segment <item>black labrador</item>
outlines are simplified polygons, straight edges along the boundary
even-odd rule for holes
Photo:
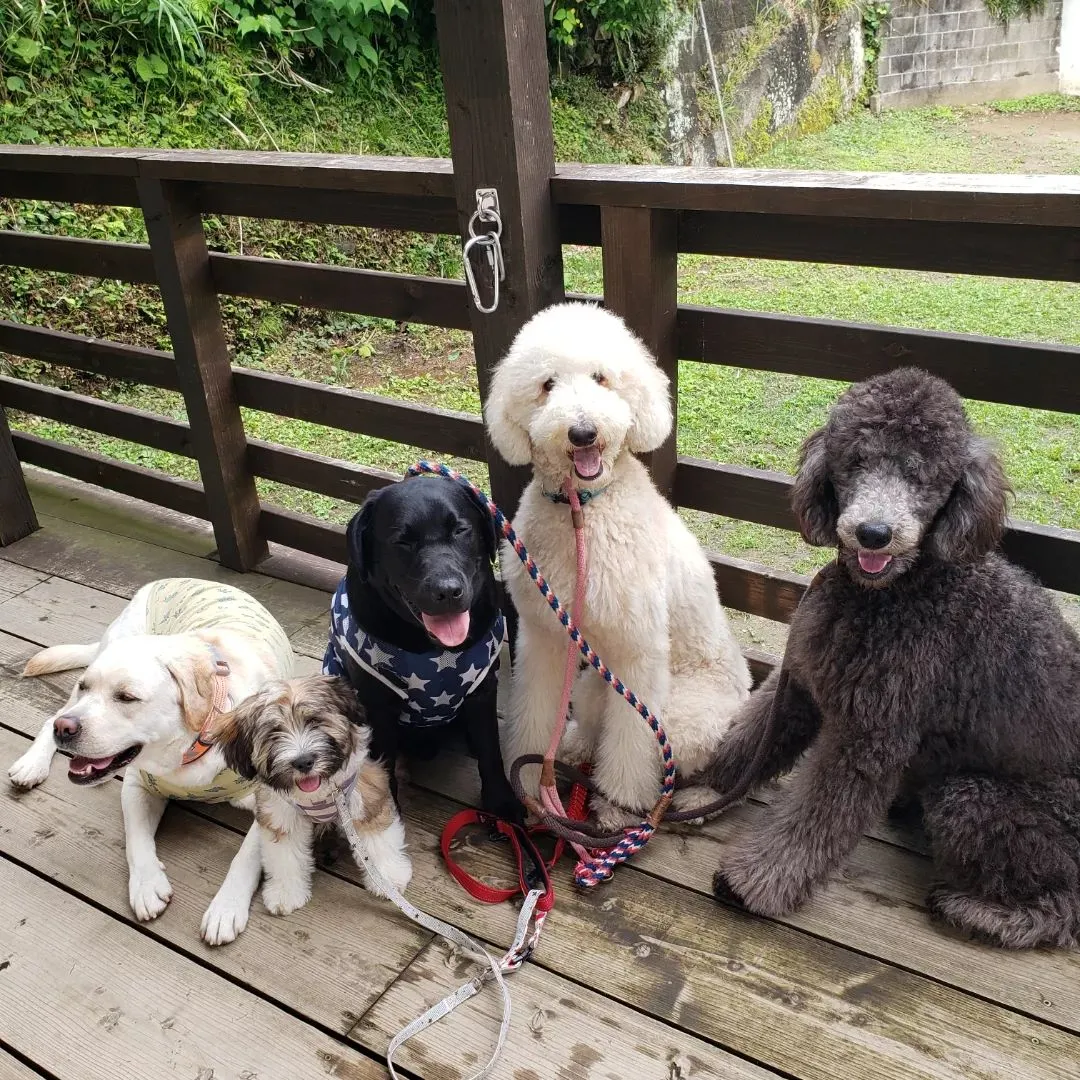
[[[413,477],[372,492],[347,527],[349,570],[335,597],[325,669],[346,676],[356,690],[373,732],[371,755],[387,765],[396,798],[395,762],[399,754],[424,760],[432,759],[451,732],[463,730],[469,752],[478,760],[482,809],[503,819],[521,824],[525,812],[507,780],[500,747],[496,702],[499,657],[505,624],[492,565],[498,548],[494,522],[459,483],[442,477]]]

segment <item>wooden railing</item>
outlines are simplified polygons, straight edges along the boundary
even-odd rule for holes
[[[207,251],[200,215],[214,213],[449,233],[460,228],[449,161],[249,153],[119,151],[0,147],[0,197],[141,206],[148,224],[149,246],[0,231],[0,263],[160,285],[174,350],[170,353],[1,321],[0,351],[183,393],[190,424],[13,378],[0,378],[0,404],[198,460],[201,485],[24,433],[0,430],[0,509],[14,522],[24,496],[11,449],[24,461],[212,521],[222,561],[243,570],[257,564],[269,540],[339,561],[343,556],[342,528],[258,502],[256,477],[355,502],[394,475],[245,437],[241,406],[416,445],[435,453],[494,463],[480,418],[231,366],[218,307],[219,293],[457,328],[475,326],[462,282],[216,253]],[[836,321],[677,305],[676,254],[689,252],[1080,281],[1080,178],[831,175],[712,170],[574,166],[558,168],[549,186],[562,243],[602,245],[606,306],[622,314],[653,350],[676,386],[679,359],[854,381],[904,362],[943,375],[966,397],[1080,413],[1080,349]],[[677,456],[674,437],[648,461],[658,483],[681,506],[785,529],[795,528],[788,503],[789,476]],[[714,554],[713,565],[725,604],[778,621],[789,619],[807,582],[801,576]],[[1013,521],[1005,551],[1054,589],[1080,593],[1080,532]],[[504,471],[496,494],[511,505],[516,496]],[[0,535],[7,542],[25,528],[9,526]]]

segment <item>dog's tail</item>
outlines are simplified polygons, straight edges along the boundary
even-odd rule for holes
[[[25,678],[87,667],[95,657],[99,649],[98,642],[87,645],[61,645],[47,648],[36,654],[27,662],[22,674]]]

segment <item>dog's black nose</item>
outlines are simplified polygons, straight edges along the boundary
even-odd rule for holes
[[[867,549],[874,550],[886,547],[892,539],[892,529],[888,524],[881,522],[863,522],[856,527],[855,534],[860,544]]]
[[[449,575],[435,582],[433,591],[435,600],[441,604],[449,603],[460,600],[464,594],[464,581],[458,576]]]
[[[292,764],[295,770],[305,773],[310,772],[315,763],[315,753],[306,753],[296,757],[292,760]]]
[[[575,447],[586,447],[595,442],[598,434],[596,426],[590,421],[579,421],[568,428],[568,439]]]
[[[54,720],[53,727],[55,739],[59,743],[68,743],[77,736],[81,729],[81,722],[76,718],[69,715],[61,715]]]

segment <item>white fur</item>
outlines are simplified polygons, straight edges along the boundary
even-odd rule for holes
[[[147,633],[147,595],[153,583],[140,590],[94,646],[56,646],[36,654],[27,664],[23,675],[33,676],[88,665],[63,707],[45,722],[28,751],[11,766],[8,776],[13,785],[28,789],[46,780],[56,748],[52,724],[59,715],[75,715],[83,727],[75,752],[86,757],[108,757],[140,742],[144,748],[126,768],[121,794],[129,877],[129,901],[137,918],[144,921],[158,917],[170,901],[173,889],[156,854],[155,833],[168,800],[146,789],[137,778],[142,769],[173,785],[195,787],[209,785],[225,766],[220,749],[212,748],[195,763],[182,767],[182,755],[195,737],[183,716],[175,673],[209,650],[203,634],[154,635]],[[262,871],[254,823],[202,922],[202,936],[210,945],[232,941],[246,926],[249,908]],[[214,643],[230,666],[229,695],[234,702],[250,695],[270,679],[289,675],[278,670],[269,651],[239,632],[213,631]],[[117,701],[113,694],[121,686],[134,692],[140,700],[129,705]],[[250,795],[235,804],[252,809],[255,798]]]
[[[264,905],[271,914],[285,915],[305,905],[311,897],[311,884],[315,866],[313,851],[315,824],[291,799],[264,783],[258,790],[258,817],[262,824],[262,864],[266,877],[262,895]],[[406,888],[412,876],[411,862],[406,853],[404,828],[395,807],[390,825],[383,831],[358,829],[358,837],[364,853],[387,880],[401,892]],[[330,781],[340,785],[362,765],[368,756],[365,744]],[[353,822],[361,823],[369,816],[358,783],[349,795],[349,808]],[[373,881],[360,859],[356,859],[366,889],[384,898],[387,894]]]
[[[582,631],[606,663],[660,718],[672,744],[680,775],[686,778],[707,763],[750,688],[750,675],[717,597],[711,569],[703,551],[633,454],[656,449],[669,434],[672,421],[667,380],[648,351],[616,315],[583,304],[562,304],[543,311],[526,324],[495,371],[485,412],[493,443],[511,464],[533,464],[533,478],[524,493],[513,524],[565,607],[571,607],[576,577],[575,540],[568,507],[545,498],[544,492],[557,492],[573,470],[567,428],[586,419],[596,425],[604,467],[597,479],[572,481],[579,490],[604,489],[584,509],[589,571]],[[550,740],[562,685],[568,637],[512,550],[503,549],[503,573],[521,620],[503,749],[508,764],[524,753],[544,753]],[[592,758],[597,785],[611,800],[640,812],[649,809],[657,799],[662,769],[656,739],[642,718],[590,669],[579,675],[572,700],[576,722],[571,756]],[[597,816],[609,826],[626,824],[626,816],[601,802]],[[700,805],[710,794],[698,788],[690,805]],[[537,772],[526,770],[526,784],[536,791]]]

